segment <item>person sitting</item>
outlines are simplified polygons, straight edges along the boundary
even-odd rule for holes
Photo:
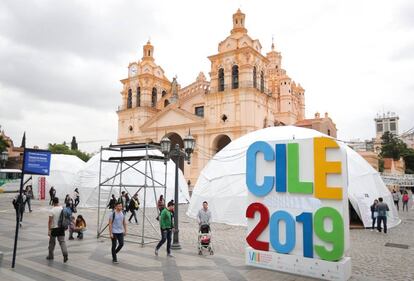
[[[70,232],[70,236],[69,239],[71,240],[75,239],[73,237],[73,233],[77,233],[78,234],[77,237],[79,239],[83,239],[83,232],[87,231],[86,230],[86,223],[82,215],[78,215],[76,221],[75,221],[73,229],[69,228]]]

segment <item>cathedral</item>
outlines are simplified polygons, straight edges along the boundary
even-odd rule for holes
[[[197,141],[190,165],[181,161],[179,165],[186,179],[193,185],[196,181],[201,170],[213,156],[230,142],[250,132],[270,126],[294,125],[316,129],[326,134],[336,137],[336,127],[327,114],[321,118],[318,112],[313,119],[305,119],[305,91],[300,84],[293,81],[282,67],[282,55],[275,48],[273,42],[269,52],[264,55],[259,40],[250,37],[245,26],[245,15],[239,9],[233,16],[233,27],[228,37],[218,44],[218,52],[208,57],[211,63],[210,82],[202,72],[197,76],[196,81],[184,87],[180,86],[175,78],[169,80],[165,75],[162,67],[155,63],[154,54],[154,47],[149,41],[143,47],[143,53],[141,61],[131,62],[128,67],[128,78],[121,80],[123,87],[121,92],[122,102],[118,109],[118,144],[141,142],[158,142],[166,135],[171,141],[172,145],[178,144],[183,148],[183,139],[191,130],[191,134]]]

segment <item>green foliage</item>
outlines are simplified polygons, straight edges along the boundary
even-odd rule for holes
[[[4,136],[0,136],[0,153],[6,150],[9,146],[9,145],[3,137]]]
[[[74,155],[86,162],[90,159],[92,155],[81,151],[77,149],[78,150],[71,150],[65,143],[63,144],[50,144],[48,145],[48,149],[54,154],[59,154]]]
[[[407,147],[405,143],[390,132],[385,132],[381,138],[382,140],[381,146],[382,144],[380,156],[381,154],[382,158],[392,158],[395,160],[399,160],[402,155],[407,149]]]
[[[379,172],[384,172],[384,160],[381,158],[379,158],[378,161],[378,166]]]
[[[389,132],[385,132],[381,138],[382,140],[382,144],[380,156],[383,158],[392,158],[395,160],[399,160],[401,156],[405,163],[406,168],[405,173],[412,174],[414,170],[414,149],[408,148],[406,144],[396,136]],[[381,172],[381,161],[379,168]],[[383,168],[383,161],[382,163],[382,170]]]

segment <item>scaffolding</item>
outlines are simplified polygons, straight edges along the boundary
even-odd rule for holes
[[[159,225],[155,226],[148,216],[148,208],[152,207],[156,209],[158,214],[158,208],[155,206],[147,206],[147,194],[149,197],[153,193],[155,202],[157,202],[157,194],[156,189],[161,189],[161,193],[166,197],[167,170],[167,163],[165,157],[159,155],[160,145],[153,143],[140,143],[136,144],[112,145],[105,148],[101,147],[100,154],[99,180],[97,232],[97,238],[102,237],[109,238],[109,235],[105,235],[104,232],[108,226],[108,215],[113,211],[108,211],[108,204],[114,191],[118,191],[120,198],[122,191],[132,194],[137,194],[142,195],[141,205],[139,210],[137,216],[142,217],[140,228],[137,233],[130,231],[128,232],[128,242],[137,243],[143,246],[150,243],[156,243],[159,239]],[[154,172],[152,162],[161,160],[165,165],[164,179],[164,183],[154,177]],[[140,175],[144,177],[143,182],[123,183],[123,176],[125,172],[132,173],[136,173],[137,177],[132,177],[139,182]],[[116,166],[113,175],[108,178],[102,178],[102,171],[108,165]],[[110,156],[103,160],[103,154],[107,151],[109,151]],[[148,228],[157,234],[156,236],[147,234]],[[141,165],[142,162],[144,167],[143,171],[136,167]],[[130,189],[136,189],[134,193],[130,193]],[[131,240],[129,237],[138,238]],[[104,199],[103,203],[100,199]],[[106,194],[107,198],[104,198]]]

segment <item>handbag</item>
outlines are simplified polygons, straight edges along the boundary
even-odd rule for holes
[[[64,236],[65,234],[65,229],[63,227],[60,227],[56,228],[52,228],[51,231],[51,236],[55,237],[60,236]]]

